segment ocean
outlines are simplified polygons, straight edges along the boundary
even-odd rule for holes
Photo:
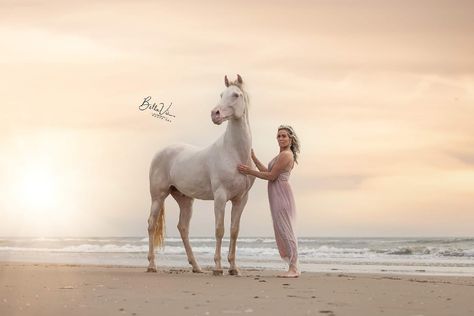
[[[299,239],[299,257],[301,270],[310,272],[374,273],[441,275],[466,276],[474,276],[474,237],[440,238],[391,238],[305,237]],[[20,262],[130,266],[141,267],[145,270],[147,266],[148,237],[142,237],[36,238],[13,238],[1,237],[0,242],[0,262]],[[240,237],[237,246],[237,262],[240,267],[245,268],[283,270],[287,265],[280,259],[274,238],[269,237]],[[167,237],[165,248],[156,252],[156,260],[158,267],[189,267],[180,237]],[[212,267],[215,244],[214,237],[191,237],[190,241],[196,258],[201,267],[206,268]],[[228,267],[227,258],[229,239],[224,237],[222,252],[223,266]]]

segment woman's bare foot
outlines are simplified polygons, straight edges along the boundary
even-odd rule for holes
[[[300,276],[300,272],[299,272],[296,270],[290,270],[282,274],[278,275],[278,277],[283,278],[298,278]]]

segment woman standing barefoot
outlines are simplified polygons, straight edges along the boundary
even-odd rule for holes
[[[262,179],[268,180],[268,194],[276,242],[281,257],[289,264],[289,270],[285,273],[278,276],[283,277],[297,277],[301,274],[298,269],[298,245],[296,237],[294,233],[294,226],[296,211],[294,199],[291,187],[288,181],[290,174],[298,155],[300,146],[299,141],[292,127],[288,125],[280,125],[278,128],[277,139],[280,149],[280,153],[274,158],[270,162],[267,168],[257,159],[252,148],[251,156],[259,171],[252,169],[245,165],[238,165],[238,169],[241,173],[255,176]]]

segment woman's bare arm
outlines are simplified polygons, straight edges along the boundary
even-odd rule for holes
[[[281,152],[278,157],[270,172],[266,171],[260,171],[254,170],[249,167],[245,165],[238,165],[238,171],[244,174],[252,175],[265,180],[273,181],[277,179],[280,173],[284,172],[287,167],[293,161],[293,156],[291,152]]]
[[[259,171],[268,172],[268,170],[257,158],[252,148],[251,151],[251,157],[256,166]]]

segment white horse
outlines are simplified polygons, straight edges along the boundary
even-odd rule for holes
[[[228,256],[229,266],[229,274],[238,276],[239,272],[235,262],[236,243],[238,235],[241,215],[248,198],[248,192],[256,179],[252,176],[246,176],[238,172],[237,165],[242,164],[254,166],[250,154],[252,141],[248,115],[248,96],[243,87],[243,79],[237,74],[237,80],[230,83],[225,75],[225,89],[221,94],[221,98],[217,105],[211,112],[211,120],[218,125],[225,121],[229,120],[225,133],[212,144],[204,149],[185,144],[172,145],[165,148],[156,154],[152,161],[149,175],[152,204],[148,221],[149,249],[148,257],[149,263],[147,272],[156,272],[154,247],[164,245],[164,200],[170,193],[178,203],[180,210],[179,221],[177,227],[180,233],[186,252],[188,261],[192,266],[194,272],[202,272],[194,256],[189,240],[189,227],[194,199],[209,200],[214,200],[215,226],[216,249],[214,258],[215,264],[214,275],[223,275],[221,263],[221,245],[224,232],[224,216],[226,203],[230,200],[232,204],[229,251]]]

